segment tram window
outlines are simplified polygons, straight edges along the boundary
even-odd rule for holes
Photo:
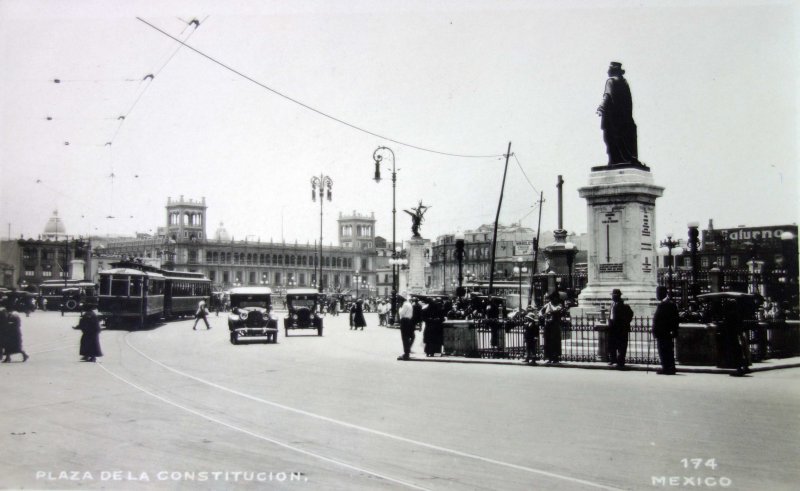
[[[111,295],[116,295],[128,296],[128,277],[112,277],[111,290]]]
[[[107,276],[101,276],[100,281],[100,295],[110,295],[111,289],[111,277],[106,275]]]
[[[131,279],[130,292],[130,296],[141,296],[142,290],[142,277],[135,277]]]

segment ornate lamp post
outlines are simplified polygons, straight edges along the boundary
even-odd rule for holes
[[[680,240],[673,240],[673,234],[671,233],[667,233],[667,238],[661,241],[660,244],[659,252],[668,256],[668,281],[667,286],[670,298],[673,296],[673,250],[675,255],[679,255],[683,253],[683,249],[680,246]]]
[[[564,246],[566,253],[566,259],[568,267],[568,299],[575,299],[574,290],[574,286],[573,269],[574,259],[577,254],[578,250],[575,244],[571,242],[567,242]]]
[[[514,274],[518,276],[519,300],[518,310],[521,311],[522,309],[522,293],[521,289],[522,279],[522,274],[528,271],[527,267],[523,266],[523,258],[519,257],[516,259],[517,265],[513,269]]]
[[[312,191],[312,201],[316,201],[317,189],[319,190],[320,204],[320,230],[319,253],[319,268],[320,268],[318,285],[320,294],[323,290],[322,275],[322,254],[323,232],[323,203],[326,196],[328,201],[331,201],[332,195],[332,190],[331,192],[333,181],[329,176],[322,174],[319,176],[315,176],[311,178]]]
[[[396,248],[396,177],[395,156],[393,152],[390,148],[384,146],[380,146],[373,152],[373,159],[375,166],[374,180],[379,183],[381,179],[380,170],[380,164],[384,157],[382,152],[390,152],[392,159],[392,247],[393,255],[389,262],[392,266],[392,287],[391,310],[391,318],[393,323],[397,316],[397,296],[398,284]]]
[[[699,223],[694,221],[687,224],[688,230],[688,236],[689,238],[688,243],[690,250],[692,265],[692,282],[690,292],[694,301],[699,293],[698,273],[699,273],[698,251],[699,245]]]
[[[464,234],[460,231],[455,234],[455,252],[458,268],[458,287],[456,291],[456,294],[459,298],[464,296],[465,292],[463,285],[463,278],[464,280],[463,271],[464,249],[465,241]]]

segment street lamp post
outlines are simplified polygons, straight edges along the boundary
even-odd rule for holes
[[[518,277],[518,294],[519,300],[518,310],[521,311],[522,309],[522,292],[521,288],[522,280],[522,275],[528,271],[527,267],[523,266],[523,258],[519,257],[516,260],[518,266],[514,266],[513,271]]]
[[[574,243],[568,241],[565,245],[566,257],[568,268],[568,297],[570,300],[574,299],[574,286],[573,269],[574,259],[578,251]]]
[[[316,201],[317,189],[319,190],[320,204],[320,230],[319,253],[319,278],[318,285],[319,291],[321,294],[323,290],[322,275],[322,254],[323,232],[323,203],[326,196],[328,201],[330,201],[332,197],[332,190],[331,192],[333,181],[329,176],[322,174],[319,176],[315,176],[311,178],[312,191],[312,201]]]
[[[661,241],[659,250],[662,254],[666,254],[668,258],[668,275],[667,279],[668,281],[667,286],[670,298],[673,296],[673,250],[675,255],[679,255],[683,253],[683,249],[680,246],[680,240],[674,240],[673,235],[671,232],[667,234],[667,238]]]
[[[361,276],[359,272],[360,271],[356,271],[353,276],[354,281],[356,285],[356,300],[358,300],[359,296],[359,289]]]
[[[694,301],[699,293],[698,273],[699,274],[698,252],[699,242],[699,223],[694,221],[687,224],[688,230],[688,236],[689,238],[688,243],[690,250],[692,265],[692,282],[690,292]]]
[[[463,285],[463,278],[464,280],[463,271],[464,249],[465,241],[464,234],[460,231],[455,234],[455,251],[458,268],[458,287],[456,291],[456,296],[460,298],[464,296],[465,292]]]
[[[373,159],[375,166],[374,180],[379,183],[381,179],[380,170],[380,164],[384,157],[381,152],[387,151],[391,154],[392,160],[392,259],[389,261],[392,266],[392,288],[391,313],[392,323],[397,317],[397,292],[398,288],[396,245],[396,175],[395,156],[393,152],[390,148],[384,146],[380,146],[373,152]]]

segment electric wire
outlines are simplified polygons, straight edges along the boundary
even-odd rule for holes
[[[529,179],[520,162],[516,155],[516,153],[512,153],[512,155],[517,163],[520,170],[528,183],[534,191],[535,193],[539,193],[539,192]]]
[[[137,16],[138,20],[155,30],[181,44],[192,51],[225,69],[250,82],[306,109],[333,121],[369,135],[400,145],[422,151],[446,156],[464,158],[491,158],[504,156],[504,154],[472,155],[447,152],[432,149],[408,143],[385,136],[361,127],[343,120],[313,107],[287,95],[262,83],[207,54],[187,44],[183,41]]]

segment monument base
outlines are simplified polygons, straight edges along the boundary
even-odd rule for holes
[[[621,290],[623,301],[633,309],[635,317],[652,317],[658,302],[655,296],[655,288],[649,282],[645,283],[619,282],[614,283],[608,281],[601,284],[589,285],[579,293],[578,302],[579,306],[570,310],[572,315],[593,315],[598,316],[601,310],[609,311],[611,306],[611,293],[614,288]]]

